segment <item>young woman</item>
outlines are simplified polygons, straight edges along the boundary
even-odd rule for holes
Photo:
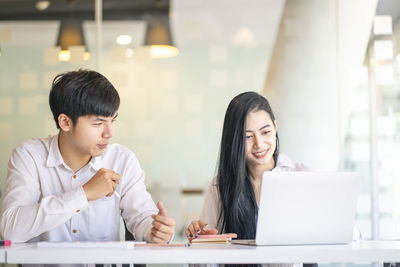
[[[255,239],[257,217],[262,175],[266,171],[294,171],[307,170],[303,165],[294,163],[286,155],[279,152],[279,140],[277,132],[277,122],[270,106],[266,98],[254,92],[245,92],[235,97],[230,103],[226,112],[224,121],[217,174],[209,185],[200,219],[191,223],[186,230],[186,235],[190,239],[199,234],[236,233],[239,239]]]

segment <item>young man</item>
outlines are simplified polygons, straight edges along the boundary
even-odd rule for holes
[[[71,241],[86,240],[90,241],[111,240],[120,240],[120,215],[136,239],[151,242],[168,242],[174,234],[175,221],[167,215],[165,207],[159,202],[156,207],[144,184],[145,175],[133,153],[128,149],[118,144],[110,144],[110,140],[113,135],[115,121],[120,102],[119,95],[111,83],[102,75],[94,71],[79,70],[60,74],[54,79],[49,99],[50,107],[60,134],[44,139],[31,139],[17,146],[12,153],[8,166],[8,176],[5,186],[1,210],[0,231],[4,238],[19,242],[32,241]]]

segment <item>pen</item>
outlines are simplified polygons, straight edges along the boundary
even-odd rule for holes
[[[0,240],[0,246],[10,246],[11,244],[11,240]]]
[[[120,200],[121,197],[117,191],[115,191],[114,193]]]

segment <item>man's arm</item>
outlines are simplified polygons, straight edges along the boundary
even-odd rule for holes
[[[5,186],[1,209],[0,232],[5,239],[10,239],[16,242],[23,242],[55,228],[69,220],[77,211],[86,209],[89,205],[86,197],[85,192],[81,186],[60,195],[48,196],[42,198],[38,168],[43,166],[36,166],[33,156],[23,147],[17,147],[12,154],[8,164],[8,174]]]
[[[158,242],[160,238],[165,237],[165,234],[156,232],[164,232],[171,237],[175,228],[175,221],[167,216],[166,210],[159,211],[147,190],[144,183],[145,175],[138,162],[135,156],[130,152],[129,157],[126,162],[126,166],[121,179],[121,198],[120,207],[122,211],[122,215],[126,223],[127,227],[132,233],[137,241]],[[167,224],[167,227],[161,226],[160,224]],[[164,241],[165,242],[169,241],[170,238]],[[155,240],[155,235],[158,238]]]

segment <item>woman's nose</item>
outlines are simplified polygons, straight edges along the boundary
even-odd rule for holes
[[[254,145],[257,149],[259,146],[261,141],[260,136],[256,135],[254,137]]]

